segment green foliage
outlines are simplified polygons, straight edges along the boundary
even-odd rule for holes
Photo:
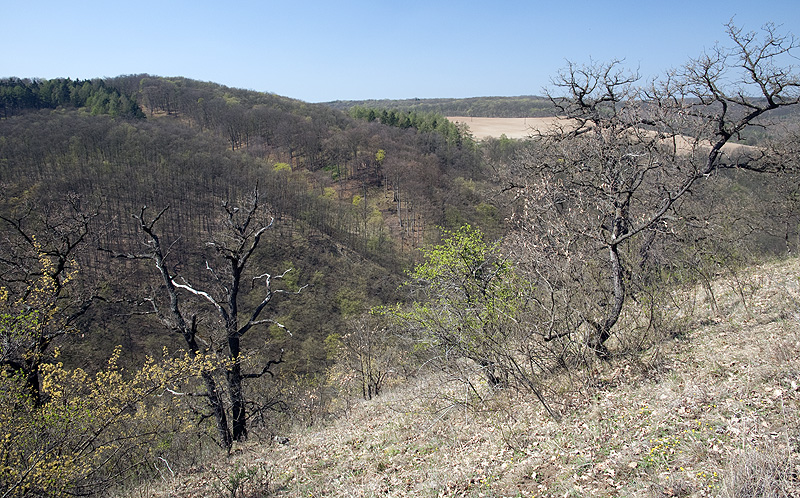
[[[287,269],[281,276],[281,280],[286,290],[293,292],[297,292],[301,289],[300,278],[300,271],[294,270],[297,266],[292,261],[284,260],[280,265],[281,268],[285,268]]]
[[[462,356],[473,360],[485,369],[492,383],[499,383],[492,370],[508,345],[507,341],[513,330],[512,323],[522,308],[519,280],[511,263],[501,254],[499,242],[487,242],[479,230],[466,225],[453,232],[445,231],[442,243],[432,248],[423,250],[424,262],[416,266],[411,274],[411,283],[425,299],[415,301],[409,309],[395,308],[389,312],[405,322],[426,331],[435,346],[458,352]]]
[[[358,106],[353,106],[348,113],[354,118],[370,121],[377,120],[382,124],[405,129],[414,128],[420,133],[435,133],[443,137],[449,146],[460,146],[465,142],[471,142],[469,135],[457,125],[448,120],[444,115],[434,112],[399,111],[395,109],[377,109]],[[385,156],[385,152],[380,158],[380,149],[376,158],[380,163]]]
[[[331,333],[325,337],[323,343],[326,354],[326,359],[331,360],[336,360],[342,347],[341,334],[337,333]]]
[[[336,307],[343,317],[351,317],[359,314],[363,312],[366,306],[365,305],[366,296],[362,290],[350,287],[343,287],[336,293],[335,298]]]
[[[335,189],[332,187],[326,187],[323,189],[323,193],[322,197],[326,199],[331,200],[335,199],[337,197],[337,193]]]
[[[411,275],[411,283],[425,299],[414,302],[408,309],[400,306],[384,310],[427,336],[432,349],[438,352],[437,359],[443,363],[442,370],[455,369],[455,375],[473,393],[480,397],[479,389],[459,371],[458,359],[472,360],[491,387],[512,386],[533,392],[551,416],[558,421],[560,415],[552,410],[544,397],[539,378],[543,374],[542,361],[548,353],[540,341],[524,323],[531,310],[526,307],[526,294],[530,287],[517,273],[513,265],[501,252],[499,242],[487,242],[480,231],[467,225],[454,232],[445,231],[442,243],[424,251],[424,262],[416,266]]]
[[[486,242],[481,231],[465,224],[456,231],[444,231],[442,243],[432,248],[423,249],[424,262],[416,266],[412,274],[413,279],[427,284],[428,292],[440,297],[451,298],[457,295],[469,306],[485,301],[493,309],[504,301],[510,301],[514,293],[509,285],[513,272],[510,262],[500,254],[500,242]]]
[[[39,80],[27,80],[12,78],[0,80],[0,116],[8,117],[26,110],[71,106],[88,109],[92,115],[105,114],[129,118],[145,118],[144,114],[133,96],[127,95],[112,87],[104,80],[96,80],[84,81],[67,79]]]
[[[3,309],[0,313],[0,337],[2,340],[0,343],[0,359],[6,360],[28,354],[27,347],[31,339],[30,331],[38,329],[41,321],[39,311],[34,309],[26,309],[11,312],[6,305]],[[0,303],[6,304],[7,300],[7,291],[0,287]]]
[[[528,140],[516,140],[508,138],[504,133],[498,138],[487,138],[482,140],[481,144],[481,148],[487,161],[493,164],[508,164],[524,151],[531,146]]]

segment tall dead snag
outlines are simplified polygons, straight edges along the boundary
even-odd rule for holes
[[[166,295],[169,303],[167,309],[163,311],[159,309],[159,304],[155,298],[150,301],[161,319],[171,330],[180,334],[186,343],[190,356],[194,358],[207,353],[207,349],[199,344],[197,334],[197,315],[183,310],[181,306],[181,299],[174,281],[174,277],[165,261],[165,251],[162,247],[160,238],[154,230],[155,226],[167,209],[167,207],[150,219],[145,219],[146,209],[144,206],[139,214],[133,216],[139,222],[139,227],[146,236],[149,252],[136,257],[152,259],[163,281],[163,291]],[[215,378],[212,371],[204,370],[201,375],[205,390],[203,396],[207,399],[215,419],[217,432],[221,445],[229,451],[232,445],[232,438],[222,397]]]
[[[243,372],[242,338],[256,326],[277,323],[269,318],[262,318],[263,311],[276,295],[287,291],[273,288],[273,280],[284,277],[289,270],[278,276],[252,271],[251,259],[263,239],[264,233],[272,227],[274,221],[265,214],[257,186],[242,207],[234,206],[227,202],[222,205],[221,225],[207,245],[213,252],[213,257],[203,262],[201,270],[207,276],[203,285],[190,283],[188,278],[169,271],[164,261],[164,254],[153,226],[163,212],[147,224],[143,220],[144,210],[138,219],[152,249],[151,255],[164,280],[164,292],[169,296],[169,322],[171,327],[183,335],[189,348],[196,352],[201,351],[197,336],[197,326],[202,326],[212,338],[209,344],[223,344],[226,361],[226,381],[230,405],[230,432],[218,389],[211,376],[205,377],[206,392],[216,416],[219,435],[228,449],[231,441],[240,441],[248,438],[247,402],[244,390],[245,380],[258,378],[270,372],[271,366],[282,362],[282,356],[266,362],[259,371]],[[251,310],[240,310],[244,280],[247,276],[254,285],[261,287],[261,298]],[[185,319],[188,308],[199,309],[203,304],[212,306],[212,318],[199,325],[196,313]],[[211,345],[203,347],[210,351]]]
[[[584,66],[570,65],[556,78],[550,99],[566,120],[562,128],[534,136],[534,150],[510,176],[510,189],[518,193],[520,202],[516,217],[520,258],[530,263],[532,279],[539,281],[539,288],[557,289],[559,299],[566,303],[555,338],[571,336],[587,324],[586,344],[602,358],[608,354],[606,344],[621,316],[638,270],[625,255],[646,256],[652,240],[672,228],[673,221],[679,219],[678,204],[697,183],[722,168],[742,168],[763,171],[771,167],[761,149],[730,143],[749,127],[767,125],[763,118],[768,112],[800,102],[800,78],[784,59],[798,47],[794,37],[778,35],[773,25],[764,26],[761,35],[745,32],[729,23],[726,29],[733,43],[731,48],[718,47],[649,85],[641,85],[639,74],[624,71],[620,61]]]

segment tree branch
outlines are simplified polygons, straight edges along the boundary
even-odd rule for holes
[[[276,360],[269,360],[260,372],[256,373],[244,374],[242,378],[248,379],[252,379],[259,378],[266,374],[268,374],[274,378],[274,374],[269,370],[271,366],[280,364],[284,362],[283,357],[285,351],[281,348],[279,358]]]

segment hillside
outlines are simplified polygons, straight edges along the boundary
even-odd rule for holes
[[[619,60],[562,75],[568,95],[552,104],[575,125],[535,140],[487,137],[481,141],[437,111],[354,107],[348,113],[283,97],[180,78],[134,75],[90,81],[0,80],[0,420],[0,485],[6,497],[103,496],[109,493],[211,495],[540,495],[699,496],[718,491],[737,496],[764,476],[769,485],[792,486],[795,461],[797,265],[793,260],[750,271],[745,268],[798,252],[798,129],[783,110],[800,103],[785,71],[760,58],[748,77],[765,78],[763,100],[726,87],[745,67],[727,64],[712,78],[688,79],[656,96],[633,81],[617,79]],[[765,48],[785,42],[768,36]]]
[[[796,496],[800,491],[800,452],[798,448],[800,420],[800,322],[800,262],[795,259],[769,264],[714,281],[712,294],[697,287],[683,297],[688,306],[675,312],[688,318],[676,337],[661,342],[640,357],[615,361],[594,372],[590,382],[561,395],[563,419],[560,424],[547,417],[536,401],[509,392],[485,393],[490,402],[478,412],[466,407],[457,384],[443,393],[431,388],[443,381],[435,375],[426,376],[371,401],[354,404],[341,418],[324,427],[279,434],[281,442],[265,440],[244,444],[233,457],[197,467],[161,483],[155,482],[124,496],[168,496],[195,497],[231,494],[235,496],[630,496],[653,497],[690,496]]]
[[[0,214],[10,218],[30,207],[26,222],[32,231],[35,217],[50,209],[63,209],[69,195],[81,200],[83,210],[93,210],[93,236],[106,253],[85,246],[77,256],[86,282],[100,280],[116,299],[146,296],[146,288],[126,289],[126,270],[140,275],[134,281],[147,282],[147,268],[122,265],[108,257],[108,252],[135,253],[143,247],[132,216],[146,205],[158,210],[170,206],[162,219],[163,237],[175,244],[172,253],[177,265],[202,257],[204,241],[218,228],[220,204],[244,198],[258,185],[275,225],[264,250],[259,252],[260,264],[275,271],[293,267],[300,285],[314,280],[313,291],[276,310],[306,349],[293,363],[324,363],[322,341],[343,326],[344,315],[382,303],[395,292],[401,274],[420,245],[436,237],[437,226],[466,222],[497,228],[497,222],[474,211],[480,196],[462,196],[453,203],[451,184],[456,178],[473,181],[480,174],[475,154],[448,143],[436,133],[422,133],[358,121],[328,108],[282,97],[185,79],[133,75],[85,82],[64,79],[51,81],[10,79],[0,84],[0,154],[2,158]],[[126,331],[130,317],[115,304],[92,307],[90,320],[81,325],[90,340],[70,345],[66,352],[100,361],[118,342],[137,355],[153,352],[151,340]],[[138,112],[120,116],[108,107],[108,94],[135,105]],[[293,344],[290,355],[299,354],[299,344]],[[340,295],[341,303],[323,297]],[[375,160],[379,150],[385,159]]]

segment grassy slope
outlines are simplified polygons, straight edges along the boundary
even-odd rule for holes
[[[764,266],[714,284],[715,310],[706,291],[697,291],[691,324],[680,337],[661,344],[635,361],[616,361],[596,373],[594,386],[570,394],[570,407],[560,425],[546,418],[536,401],[502,394],[489,401],[489,410],[477,413],[430,395],[433,378],[400,388],[373,401],[355,404],[346,416],[324,428],[314,428],[289,435],[289,443],[252,442],[226,461],[217,461],[169,481],[139,488],[133,496],[232,496],[229,488],[241,481],[240,496],[644,496],[800,496],[798,440],[800,429],[800,261],[793,260]],[[752,485],[762,481],[767,486],[781,486],[788,494],[756,493]]]

